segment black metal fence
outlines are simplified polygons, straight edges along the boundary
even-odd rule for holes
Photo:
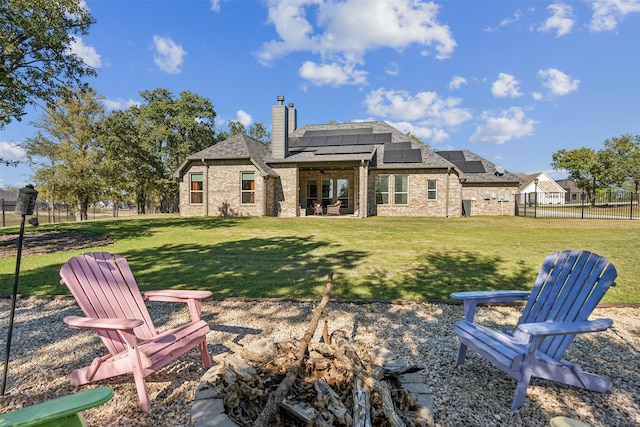
[[[585,193],[575,194],[568,200],[556,199],[550,200],[542,193],[520,193],[516,199],[516,215],[538,218],[594,219],[607,219],[636,220],[640,219],[639,193],[614,191],[599,194],[592,200]]]
[[[52,206],[44,202],[37,202],[34,210],[33,217],[37,217],[40,224],[49,223],[60,222],[75,221],[75,212],[73,208],[66,204],[56,204]],[[7,201],[3,199],[0,199],[0,204],[1,226],[16,226],[20,224],[21,216],[14,212],[16,203],[15,201]]]

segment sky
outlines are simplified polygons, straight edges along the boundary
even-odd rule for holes
[[[604,140],[627,134],[640,135],[640,0],[599,0],[593,1],[447,0],[430,2],[411,0],[86,0],[86,6],[97,21],[85,36],[74,38],[73,51],[97,71],[97,76],[86,80],[103,96],[107,113],[141,103],[140,92],[165,87],[177,98],[184,90],[212,100],[216,114],[216,131],[226,130],[231,119],[246,124],[261,123],[271,130],[271,108],[280,94],[285,96],[285,104],[294,103],[298,116],[298,126],[347,121],[385,121],[398,129],[417,136],[435,150],[469,150],[512,172],[533,173],[544,171],[558,179],[566,177],[566,172],[551,169],[552,154],[561,149],[602,148]],[[42,108],[32,108],[23,122],[13,122],[0,131],[0,158],[22,160],[24,153],[17,145],[36,133],[32,123],[42,116]],[[0,166],[0,188],[20,188],[31,181],[32,168],[25,164],[17,168]]]

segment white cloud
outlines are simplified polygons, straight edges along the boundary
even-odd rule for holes
[[[134,99],[125,100],[121,98],[117,98],[116,101],[108,98],[103,99],[103,104],[106,110],[125,110],[132,106],[137,105],[141,105],[141,102],[133,100]]]
[[[10,161],[15,161],[24,160],[25,156],[25,150],[16,143],[4,142],[0,142],[0,158]]]
[[[364,84],[366,81],[367,72],[362,70],[357,70],[354,65],[334,63],[317,65],[311,61],[306,61],[301,67],[299,71],[300,76],[316,85],[330,85],[335,86]]]
[[[253,123],[253,119],[251,115],[246,112],[242,110],[238,110],[236,114],[237,119],[240,123],[246,127],[251,125]]]
[[[90,67],[95,68],[99,68],[102,66],[101,57],[97,52],[95,48],[84,44],[81,37],[75,36],[71,36],[71,40],[70,47],[71,52],[77,55],[82,59],[84,63]]]
[[[296,51],[307,51],[319,55],[321,63],[347,69],[353,64],[362,64],[365,52],[386,47],[401,50],[413,44],[418,44],[424,47],[423,51],[429,54],[435,53],[436,58],[443,59],[451,55],[456,45],[448,26],[438,23],[437,18],[439,7],[433,2],[426,3],[413,0],[346,0],[338,2],[327,0],[269,0],[269,22],[275,26],[279,39],[265,42],[257,55],[259,62],[266,65],[283,56]],[[318,79],[315,84],[352,84],[360,79],[354,76],[345,79],[343,74],[327,69],[331,74],[335,74],[337,80]]]
[[[488,32],[493,32],[498,30],[499,28],[509,26],[509,25],[517,22],[522,18],[523,14],[523,13],[519,10],[514,13],[513,17],[510,18],[506,18],[501,21],[498,26],[494,28],[492,27],[487,28],[483,31]]]
[[[448,133],[442,129],[440,129],[424,126],[417,125],[409,122],[395,122],[387,121],[385,122],[404,133],[408,133],[409,132],[424,141],[435,142],[442,142],[449,139]]]
[[[494,142],[498,144],[503,144],[511,139],[534,135],[536,121],[526,118],[523,110],[518,107],[513,107],[508,110],[502,111],[499,116],[493,115],[487,112],[483,113],[484,124],[478,127],[470,139],[471,143],[490,142]]]
[[[153,39],[156,52],[154,56],[154,62],[161,70],[171,74],[177,74],[181,72],[180,67],[183,63],[183,59],[186,54],[186,52],[181,45],[177,44],[170,38],[154,35]]]
[[[492,94],[496,97],[508,97],[513,98],[521,96],[522,94],[519,90],[518,86],[519,82],[512,75],[504,73],[499,73],[498,79],[493,83],[491,88]]]
[[[556,37],[560,37],[569,33],[573,27],[575,21],[572,15],[572,7],[566,4],[559,3],[557,4],[553,4],[547,7],[547,8],[552,14],[538,30],[542,32],[556,31]]]
[[[399,64],[392,62],[386,67],[385,72],[387,74],[393,76],[397,76],[399,73]]]
[[[467,84],[467,80],[463,77],[455,75],[455,77],[454,75],[449,83],[449,89],[459,89],[462,85]]]
[[[215,12],[219,12],[220,10],[220,0],[211,0],[211,10]]]
[[[368,112],[377,116],[404,121],[418,121],[428,124],[451,127],[458,125],[471,118],[471,113],[464,109],[458,107],[463,101],[459,98],[441,98],[436,92],[422,92],[412,95],[405,91],[399,90],[387,90],[380,88],[369,93],[365,100]]]
[[[580,82],[578,79],[573,79],[569,76],[561,71],[553,68],[538,71],[538,77],[543,80],[543,86],[547,88],[552,96],[563,96],[578,89]]]
[[[589,28],[594,32],[607,31],[611,31],[616,29],[618,24],[622,21],[627,14],[640,12],[640,0],[597,0],[592,3],[593,13]]]

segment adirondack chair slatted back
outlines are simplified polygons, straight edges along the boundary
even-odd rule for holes
[[[144,320],[144,324],[134,329],[136,336],[144,340],[151,338],[157,334],[132,272],[125,258],[121,256],[104,252],[94,252],[75,256],[63,265],[60,272],[61,280],[69,289],[87,317],[94,318],[116,318],[139,319]],[[127,348],[116,331],[97,330],[98,334],[109,351],[113,356]]]
[[[614,281],[617,275],[615,268],[606,258],[586,251],[573,250],[552,254],[546,257],[544,261],[529,298],[518,324],[540,322],[569,322],[587,320],[610,286],[615,286]],[[575,335],[561,335],[546,338],[540,349],[544,353],[555,359],[560,359]]]

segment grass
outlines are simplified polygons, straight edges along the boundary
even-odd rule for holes
[[[123,254],[131,264],[141,289],[210,289],[219,297],[320,298],[329,272],[334,271],[334,298],[392,300],[428,299],[433,300],[447,299],[452,291],[491,289],[529,289],[544,257],[551,252],[567,249],[585,249],[604,255],[615,264],[619,274],[616,287],[608,292],[603,301],[613,303],[640,303],[640,261],[640,222],[607,220],[559,220],[512,217],[428,218],[388,218],[376,217],[364,219],[340,218],[185,218],[168,216],[133,217],[43,225],[38,230],[68,229],[92,231],[108,236],[116,241],[115,245],[96,249]],[[84,250],[22,257],[19,293],[33,295],[67,294],[66,288],[58,284],[58,269],[68,258]],[[0,294],[11,294],[16,258],[0,258]],[[0,229],[0,234],[18,233],[17,227]],[[28,226],[26,232],[37,230]]]

